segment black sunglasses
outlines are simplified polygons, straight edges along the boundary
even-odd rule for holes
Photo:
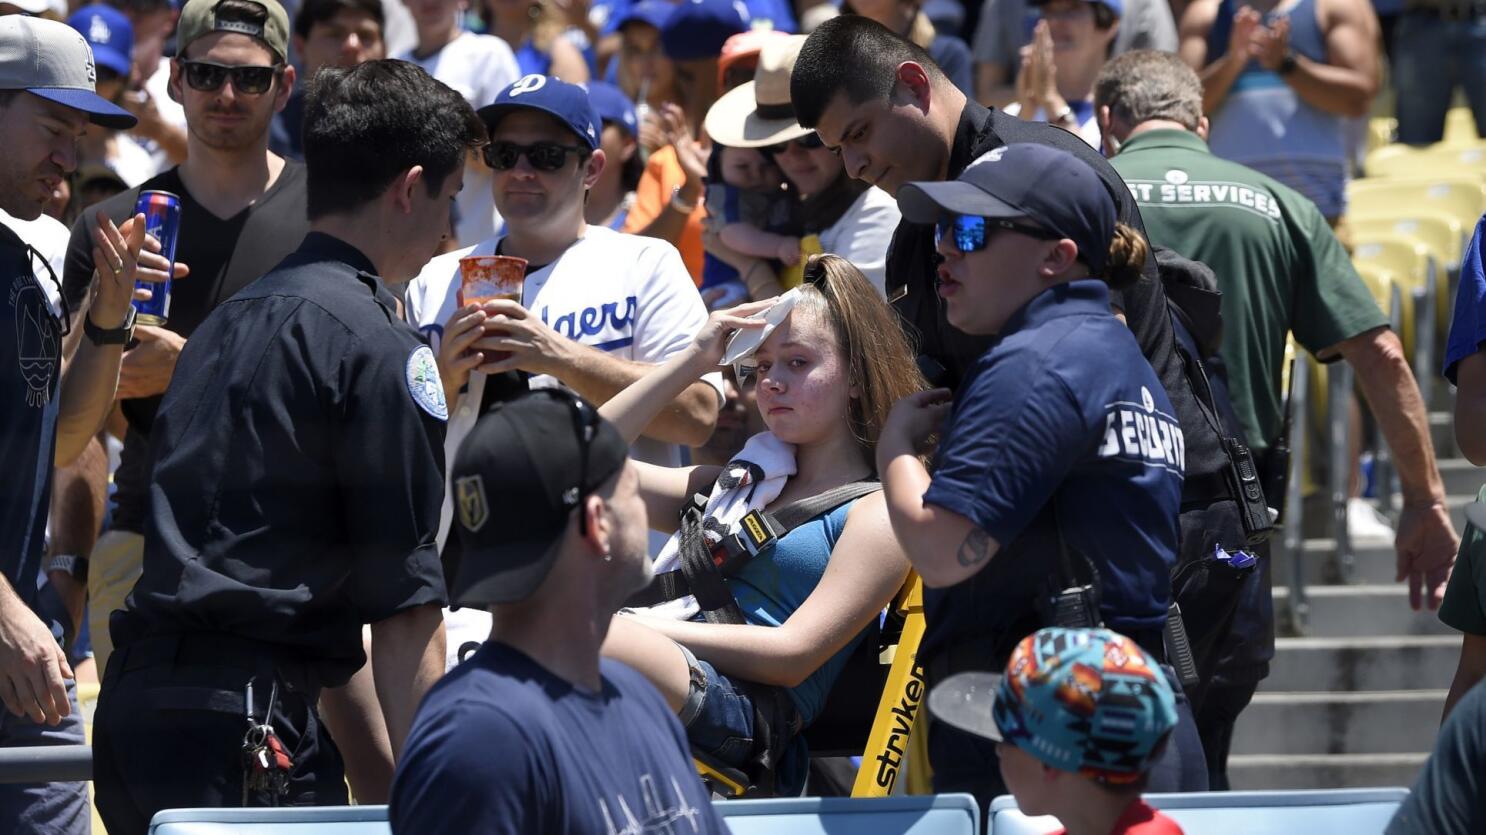
[[[946,237],[950,238],[959,252],[967,254],[979,251],[987,245],[994,230],[1012,231],[1041,240],[1059,240],[1064,236],[1039,227],[1016,223],[1009,220],[957,214],[941,220],[935,226],[935,248]]]
[[[262,66],[245,65],[231,66],[202,61],[183,61],[182,66],[186,83],[194,89],[204,92],[214,92],[220,89],[229,76],[235,91],[240,94],[257,95],[269,90],[276,76],[282,72],[284,65]]]
[[[524,155],[536,171],[549,172],[561,169],[565,164],[569,153],[582,154],[589,149],[575,145],[566,145],[555,142],[541,141],[526,145],[505,141],[497,141],[482,147],[482,156],[486,164],[493,169],[503,171],[513,169],[517,164],[520,157]]]
[[[771,156],[784,153],[792,143],[805,150],[812,150],[824,147],[824,142],[816,132],[812,131],[804,136],[765,147],[760,150]]]

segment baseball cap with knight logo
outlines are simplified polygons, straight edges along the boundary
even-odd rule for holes
[[[97,74],[93,53],[83,35],[64,23],[21,15],[0,16],[0,90],[24,90],[39,97],[85,113],[93,124],[116,129],[128,129],[136,124],[136,117],[97,95],[95,89]]]
[[[289,19],[284,7],[276,0],[237,0],[263,8],[266,16],[261,23],[250,22],[237,15],[222,15],[220,8],[225,0],[187,0],[181,12],[177,29],[178,56],[183,57],[188,46],[197,39],[216,32],[234,32],[258,39],[274,51],[279,63],[287,61],[289,38]]]

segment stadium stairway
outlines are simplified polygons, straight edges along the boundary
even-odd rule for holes
[[[1292,565],[1282,552],[1274,563],[1275,608],[1280,630],[1271,673],[1236,726],[1228,773],[1235,790],[1344,788],[1411,785],[1435,741],[1443,705],[1456,665],[1462,637],[1439,621],[1435,613],[1409,610],[1407,584],[1395,583],[1395,553],[1391,541],[1355,540],[1352,576],[1343,581],[1333,539],[1306,538],[1302,562],[1310,617],[1303,635],[1286,634]],[[1455,447],[1448,409],[1430,414],[1450,511],[1458,533],[1464,530],[1464,506],[1473,500],[1486,474],[1460,457]],[[1329,515],[1319,503],[1306,511],[1312,519]]]

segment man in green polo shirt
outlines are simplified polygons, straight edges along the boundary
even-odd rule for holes
[[[1342,358],[1351,365],[1397,463],[1405,503],[1397,530],[1398,578],[1409,577],[1412,606],[1438,608],[1458,543],[1446,509],[1422,399],[1398,340],[1314,203],[1265,175],[1212,155],[1205,141],[1208,123],[1202,115],[1202,86],[1195,73],[1173,54],[1142,50],[1124,54],[1107,64],[1095,84],[1095,104],[1107,155],[1136,198],[1151,241],[1212,267],[1223,293],[1221,354],[1227,367],[1232,401],[1248,441],[1261,462],[1283,429],[1281,381],[1286,337],[1293,331],[1298,343],[1324,362]],[[1248,702],[1274,651],[1267,564],[1259,584],[1240,604],[1239,622],[1198,716],[1214,788],[1221,788],[1232,722]]]

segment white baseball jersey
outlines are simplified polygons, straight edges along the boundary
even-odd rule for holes
[[[459,93],[475,110],[493,103],[498,93],[520,77],[519,67],[512,51],[503,39],[495,36],[463,32],[436,53],[423,59],[416,58],[411,50],[398,58],[418,65],[436,79]],[[469,246],[494,234],[501,224],[493,199],[492,173],[481,164],[472,162],[466,166],[463,190],[455,197],[458,214],[455,236],[460,245]]]
[[[674,245],[658,239],[619,233],[607,228],[588,225],[584,236],[552,263],[529,273],[523,287],[523,305],[560,334],[623,359],[659,364],[686,347],[708,317],[704,305]],[[458,308],[459,259],[468,255],[494,255],[501,238],[491,238],[474,247],[435,257],[407,287],[405,304],[408,320],[427,336],[437,353],[445,323]],[[487,375],[474,373],[448,420],[445,448],[448,462],[476,421]],[[680,446],[641,437],[630,450],[634,459],[665,466],[681,466]],[[439,540],[441,547],[452,520],[452,506],[447,489]],[[719,371],[702,377],[715,388],[722,403],[723,379]],[[561,385],[555,378],[543,375],[531,378],[532,388]]]

